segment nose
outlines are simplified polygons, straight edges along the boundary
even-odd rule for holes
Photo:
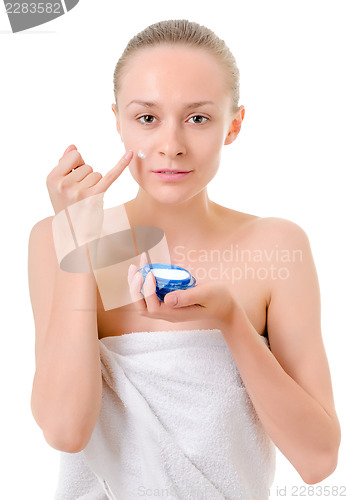
[[[186,152],[184,132],[179,124],[171,122],[166,124],[163,124],[159,140],[158,147],[158,151],[161,156],[166,157],[170,159],[174,159],[181,156],[185,156]]]

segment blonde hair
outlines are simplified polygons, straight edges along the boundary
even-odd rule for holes
[[[239,84],[240,74],[234,57],[224,40],[220,39],[213,31],[197,23],[186,20],[168,20],[152,24],[136,35],[129,41],[123,53],[117,63],[114,73],[114,90],[116,109],[118,110],[117,96],[120,88],[120,83],[123,70],[130,58],[134,54],[139,50],[163,44],[171,45],[178,44],[205,49],[213,55],[225,66],[228,86],[231,90],[232,114],[238,110],[239,94]]]

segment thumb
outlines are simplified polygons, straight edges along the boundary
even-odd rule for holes
[[[199,305],[204,306],[207,300],[207,292],[205,289],[204,285],[196,285],[188,289],[176,290],[165,295],[164,299],[164,303],[170,306],[175,307],[186,307],[195,305]]]

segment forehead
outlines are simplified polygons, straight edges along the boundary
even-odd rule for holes
[[[146,98],[160,101],[161,97],[188,101],[207,100],[213,100],[218,103],[225,100],[229,93],[227,82],[226,71],[221,62],[206,50],[201,48],[182,46],[169,46],[165,45],[140,50],[130,57],[125,66],[120,81],[119,101],[125,104],[132,99],[147,97]]]

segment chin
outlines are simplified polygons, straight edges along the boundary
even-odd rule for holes
[[[183,203],[194,196],[194,193],[189,193],[185,190],[178,188],[174,189],[165,189],[155,191],[157,192],[146,191],[148,195],[159,203],[166,205],[175,205]]]

